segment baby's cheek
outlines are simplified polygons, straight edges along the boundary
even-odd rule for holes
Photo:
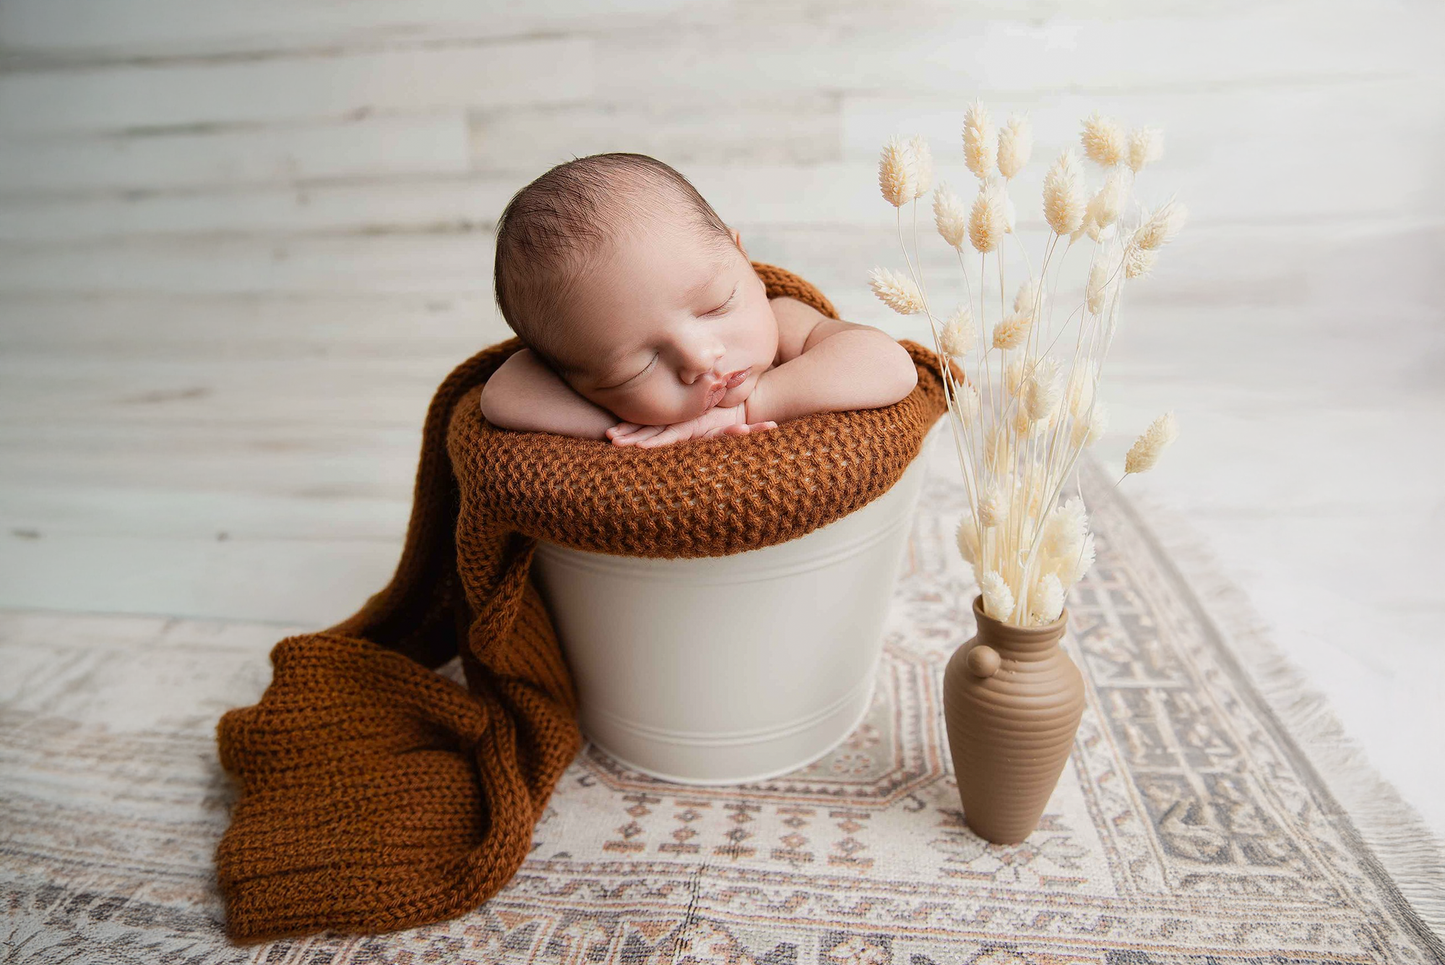
[[[657,425],[670,424],[666,412],[662,410],[655,404],[647,400],[634,398],[615,402],[610,410],[622,421],[632,422],[645,425]]]

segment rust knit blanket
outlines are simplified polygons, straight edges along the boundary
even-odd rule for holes
[[[528,575],[536,539],[596,552],[666,558],[726,555],[794,539],[852,512],[888,491],[919,452],[928,429],[948,410],[935,353],[903,339],[918,368],[919,384],[908,397],[888,407],[804,416],[762,433],[697,440],[649,449],[556,435],[496,429],[480,415],[479,394],[487,378],[522,343],[514,337],[485,349],[456,368],[438,388],[427,413],[408,531],[396,573],[356,614],[327,630],[286,637],[272,650],[273,679],[257,705],[228,711],[218,724],[220,762],[237,780],[238,793],[215,859],[231,938],[246,942],[317,931],[382,932],[450,918],[471,911],[505,886],[530,852],[533,831],[557,782],[582,745],[574,687],[550,619]],[[836,319],[834,308],[814,286],[781,268],[754,262],[770,296],[794,295]],[[466,687],[433,671],[460,655]]]

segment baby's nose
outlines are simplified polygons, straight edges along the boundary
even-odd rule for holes
[[[700,379],[716,377],[721,379],[722,373],[717,372],[717,365],[726,352],[722,349],[718,348],[692,360],[689,366],[690,383]]]

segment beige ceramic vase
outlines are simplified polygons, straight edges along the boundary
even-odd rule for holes
[[[1078,668],[1059,645],[1067,624],[1067,609],[1049,626],[1025,628],[1004,624],[984,614],[981,595],[972,603],[978,632],[953,653],[944,673],[943,700],[949,745],[966,825],[988,841],[1001,844],[1021,843],[1037,825],[1071,751],[1084,706],[1084,684]]]

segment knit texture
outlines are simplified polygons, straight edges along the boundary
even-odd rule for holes
[[[382,932],[446,919],[471,911],[504,887],[531,851],[532,833],[557,782],[582,745],[574,686],[549,615],[528,574],[536,540],[609,554],[661,558],[728,555],[792,540],[847,515],[888,491],[918,454],[928,430],[947,409],[936,353],[902,339],[918,369],[919,383],[908,397],[888,407],[806,415],[760,433],[695,440],[647,449],[552,434],[496,429],[481,416],[479,398],[486,380],[522,343],[511,337],[462,362],[440,385],[428,409],[406,541],[393,579],[354,615],[329,629],[283,638],[272,651],[273,679],[257,705],[228,711],[218,723],[220,761],[240,787],[215,859],[231,939],[246,942],[317,931]],[[834,307],[813,285],[779,267],[753,262],[771,297],[790,294],[836,319]],[[459,655],[466,688],[433,671]]]

